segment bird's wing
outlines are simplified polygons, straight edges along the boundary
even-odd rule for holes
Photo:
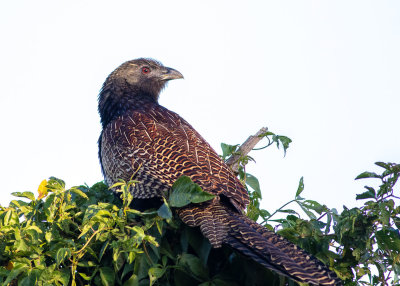
[[[124,174],[136,174],[134,178],[139,181],[135,187],[134,196],[138,198],[146,198],[153,197],[156,189],[158,194],[169,189],[180,176],[187,176],[201,186],[203,190],[213,194],[226,196],[239,211],[244,210],[249,201],[247,190],[212,148],[195,129],[177,114],[158,105],[144,111],[139,110],[131,111],[116,119],[103,130],[101,141],[101,147],[102,167],[105,174],[112,174],[112,177],[106,177],[107,183],[112,184],[121,178],[127,180],[131,178],[124,178]],[[114,158],[109,162],[107,158]]]

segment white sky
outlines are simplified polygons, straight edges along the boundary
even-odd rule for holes
[[[305,186],[304,196],[337,208],[356,205],[355,194],[362,192],[367,181],[354,181],[354,177],[363,171],[374,169],[374,161],[400,162],[400,141],[399,122],[400,100],[400,1],[292,1],[4,1],[0,2],[0,120],[1,124],[0,153],[1,205],[9,204],[11,192],[28,190],[36,192],[40,182],[50,176],[61,177],[70,186],[85,183],[92,184],[102,179],[97,156],[97,139],[100,132],[99,117],[97,113],[97,95],[106,76],[122,62],[139,57],[152,57],[182,72],[186,79],[171,82],[161,96],[161,103],[186,119],[220,152],[219,142],[240,143],[264,125],[272,131],[292,138],[293,142],[285,158],[275,147],[252,154],[258,163],[249,165],[249,171],[260,179],[266,209],[272,211],[293,197],[300,177],[304,176]]]

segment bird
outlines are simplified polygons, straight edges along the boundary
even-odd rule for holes
[[[210,145],[189,123],[176,113],[159,104],[159,95],[169,81],[184,78],[180,72],[172,68],[164,66],[161,62],[148,58],[137,58],[123,63],[108,75],[100,91],[98,98],[98,108],[102,129],[98,142],[100,164],[106,183],[110,186],[121,180],[135,179],[137,183],[129,190],[135,199],[142,202],[160,200],[179,177],[186,176],[208,193],[215,195],[213,199],[199,204],[190,204],[175,210],[181,220],[190,227],[199,227],[202,233],[209,241],[212,247],[217,248],[227,245],[267,268],[296,281],[316,285],[342,285],[341,280],[324,264],[288,240],[250,219],[245,214],[246,207],[249,203],[249,195],[244,185]]]

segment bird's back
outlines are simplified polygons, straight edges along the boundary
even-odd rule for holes
[[[202,187],[204,191],[214,194],[226,196],[239,211],[243,211],[248,203],[248,194],[245,188],[229,168],[207,142],[199,134],[193,127],[177,114],[153,102],[142,102],[136,107],[126,111],[123,115],[117,117],[104,128],[100,140],[99,152],[101,159],[102,169],[108,184],[112,184],[121,179],[128,180],[132,177],[139,182],[135,186],[133,193],[135,198],[149,198],[162,195],[162,192],[168,191],[174,182],[181,176],[186,175]]]

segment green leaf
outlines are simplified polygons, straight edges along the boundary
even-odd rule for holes
[[[150,286],[152,286],[155,281],[163,276],[165,272],[165,269],[160,268],[156,267],[153,267],[148,270],[148,274],[150,279]]]
[[[4,226],[11,225],[18,225],[19,223],[19,218],[18,214],[15,210],[11,209],[10,209],[6,211],[4,216],[3,223]]]
[[[137,275],[133,274],[123,285],[124,286],[139,286],[139,280]]]
[[[278,142],[277,143],[277,147],[279,148],[279,141],[282,145],[284,150],[284,154],[286,155],[286,151],[289,147],[289,144],[293,141],[288,137],[280,135],[276,135],[275,137],[274,135],[274,141]]]
[[[258,179],[254,176],[248,173],[246,173],[246,184],[252,188],[259,196],[261,199],[262,197],[261,191]]]
[[[98,265],[93,261],[81,261],[80,263],[79,261],[77,265],[83,267],[95,267]]]
[[[65,182],[62,180],[55,177],[50,177],[47,183],[47,188],[53,189],[56,190],[63,190],[65,187]]]
[[[82,191],[77,188],[71,188],[70,191],[86,199],[89,199],[87,195]]]
[[[38,285],[38,281],[40,274],[43,271],[40,271],[36,269],[32,270],[28,270],[25,274],[27,273],[28,275],[20,280],[18,282],[18,286],[25,286]]]
[[[387,203],[382,202],[379,206],[381,212],[380,214],[380,218],[383,226],[388,226],[390,223],[390,213],[387,209]]]
[[[303,205],[304,204],[299,203],[300,206],[303,211],[308,215],[310,219],[316,219],[316,217],[308,208]]]
[[[21,251],[24,252],[29,250],[29,247],[24,239],[17,239],[15,242],[15,247],[17,251]]]
[[[29,268],[30,267],[25,264],[15,263],[14,267],[12,269],[8,275],[7,274],[7,279],[4,281],[2,285],[9,285],[10,282],[16,278],[19,274],[24,272],[28,270]]]
[[[11,193],[13,196],[18,197],[22,197],[30,199],[31,201],[35,201],[35,197],[33,193],[28,191],[24,192],[15,192]]]
[[[109,241],[107,241],[102,245],[99,255],[99,260],[101,260],[109,244]]]
[[[172,193],[169,199],[171,207],[182,207],[187,205],[191,203],[199,203],[213,199],[216,196],[209,193],[203,191],[200,186],[192,182],[190,178],[186,176],[182,176],[173,184],[172,189]]]
[[[100,271],[100,276],[102,284],[102,285],[107,286],[109,286],[114,285],[115,281],[115,274],[112,268],[108,267],[102,267],[98,270]]]
[[[61,285],[68,285],[69,283],[70,274],[70,270],[65,268],[58,271],[55,271],[53,275],[55,280],[58,282],[60,282]]]
[[[375,162],[375,165],[379,166],[386,169],[387,170],[391,169],[391,164],[389,163],[379,162]]]
[[[229,156],[233,153],[237,151],[239,145],[231,145],[223,143],[221,143],[221,148],[223,153],[222,155],[223,159],[224,159]]]
[[[293,214],[297,214],[297,212],[291,209],[281,209],[277,210],[277,212],[286,213]]]
[[[366,178],[381,178],[381,176],[373,172],[369,172],[368,171],[364,172],[358,175],[355,179],[356,180]]]
[[[400,251],[400,238],[397,230],[391,229],[384,229],[376,232],[376,236],[379,247],[380,248],[384,250],[392,251],[392,250],[396,251]]]
[[[70,249],[68,248],[61,248],[57,251],[56,256],[56,261],[57,265],[60,265],[65,259],[69,258],[72,254]]]
[[[163,204],[157,211],[158,216],[163,217],[161,218],[167,219],[167,220],[172,218],[172,213],[170,209],[166,203],[163,203]]]
[[[92,277],[87,275],[84,273],[79,272],[79,274],[84,280],[88,281],[92,279]]]
[[[303,202],[301,202],[301,205],[307,208],[313,210],[319,214],[326,210],[326,207],[313,200],[307,200]]]
[[[179,264],[187,268],[192,273],[197,277],[203,280],[207,280],[209,275],[208,270],[202,263],[200,259],[197,257],[191,254],[183,253],[179,261]]]
[[[302,176],[299,181],[299,183],[297,191],[295,197],[296,198],[303,192],[304,188],[304,181]]]
[[[364,187],[368,189],[369,190],[361,194],[357,194],[356,196],[356,200],[358,200],[370,198],[375,198],[376,194],[375,190],[371,187],[366,186]]]
[[[38,233],[38,234],[43,233],[41,229],[38,227],[34,225],[30,225],[32,226],[29,226],[25,229],[28,230],[33,230]]]

